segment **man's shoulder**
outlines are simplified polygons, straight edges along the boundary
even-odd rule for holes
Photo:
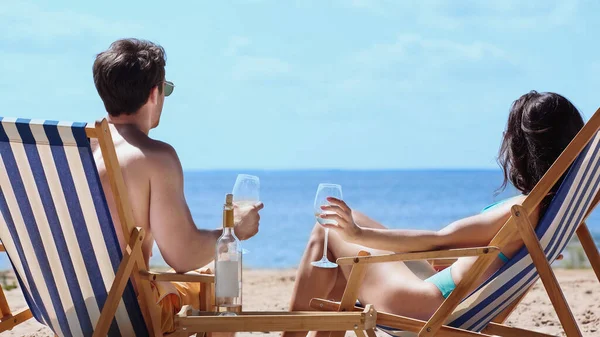
[[[143,155],[145,162],[153,167],[159,168],[164,168],[171,169],[174,167],[176,168],[180,166],[180,162],[176,151],[173,146],[163,141],[148,138],[144,145],[140,149]]]
[[[147,138],[141,147],[142,152],[148,155],[153,156],[171,156],[176,155],[176,151],[171,145],[166,142],[150,138]]]
[[[130,137],[117,139],[115,145],[118,153],[120,153],[119,159],[121,162],[121,166],[130,167],[137,169],[143,168],[146,171],[152,171],[156,170],[161,171],[166,168],[179,166],[179,160],[175,149],[168,143],[145,136],[142,137]]]

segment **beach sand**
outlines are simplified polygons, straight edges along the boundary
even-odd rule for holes
[[[555,269],[559,281],[584,336],[600,336],[600,285],[592,270],[588,269],[573,270]],[[244,309],[249,310],[286,310],[293,285],[295,272],[291,270],[246,270],[244,274]],[[550,334],[564,336],[560,324],[541,283],[539,281],[509,318],[507,324]],[[32,319],[10,331],[4,332],[0,336],[34,336],[39,337],[53,336],[51,330]],[[5,292],[12,311],[24,308],[26,304],[20,290],[16,289]],[[276,337],[280,333],[239,333],[238,336],[246,337],[263,335]],[[379,331],[378,336],[387,336]],[[346,336],[355,336],[352,332]]]

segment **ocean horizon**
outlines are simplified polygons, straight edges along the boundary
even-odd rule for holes
[[[260,195],[265,207],[261,212],[261,220],[259,232],[256,236],[243,242],[243,247],[251,251],[243,257],[244,267],[269,269],[294,268],[298,264],[315,221],[313,211],[313,203],[318,183],[337,183],[342,185],[344,199],[349,205],[390,228],[439,229],[457,220],[478,213],[489,204],[518,194],[510,187],[496,195],[503,179],[500,169],[408,169],[356,170],[352,169],[316,170],[303,169],[285,170],[236,170],[188,170],[184,172],[185,195],[193,218],[198,228],[219,229],[222,223],[222,207],[226,193],[231,193],[237,174],[244,173],[260,176]],[[587,222],[598,243],[600,239],[600,215],[593,212]],[[155,244],[151,266],[166,266]],[[5,255],[0,255],[0,269],[11,268]]]
[[[318,184],[324,182],[342,184],[344,200],[352,207],[391,228],[439,229],[457,220],[478,213],[486,206],[494,202],[516,195],[516,190],[509,185],[506,190],[496,193],[504,180],[500,169],[444,169],[330,169],[326,170],[304,169],[260,170],[253,169],[241,170],[189,170],[185,172],[185,195],[198,228],[216,228],[221,226],[221,210],[225,195],[231,191],[238,173],[256,174],[261,180],[261,200],[266,206],[261,212],[261,221],[259,233],[255,237],[243,242],[243,247],[251,252],[244,255],[244,266],[250,268],[294,268],[298,264],[315,221],[313,213],[313,203]],[[600,215],[592,214],[587,224],[598,239],[600,231]],[[155,265],[164,265],[156,246],[151,263]]]

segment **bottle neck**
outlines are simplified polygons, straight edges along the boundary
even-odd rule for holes
[[[230,205],[226,204],[223,210],[223,228],[226,229],[226,228],[233,229],[234,225],[234,214],[233,205]]]
[[[223,234],[226,235],[234,235],[234,232],[232,227],[224,227],[223,230]]]

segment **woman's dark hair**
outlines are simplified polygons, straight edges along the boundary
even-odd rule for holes
[[[518,190],[525,194],[529,194],[534,187],[584,125],[582,117],[576,107],[567,98],[555,93],[539,93],[534,90],[518,98],[512,105],[499,154],[498,161],[504,173],[504,181],[499,190],[504,189],[509,181]],[[551,191],[548,197],[552,196],[560,184],[561,179]],[[549,198],[541,206],[547,206]]]
[[[113,42],[107,50],[98,54],[93,65],[93,75],[95,85],[108,113],[113,116],[118,116],[122,114],[133,114],[147,102],[151,90],[158,85],[158,90],[162,93],[163,86],[159,85],[165,78],[165,72],[166,58],[164,49],[160,46],[148,41],[135,39],[122,39]]]

